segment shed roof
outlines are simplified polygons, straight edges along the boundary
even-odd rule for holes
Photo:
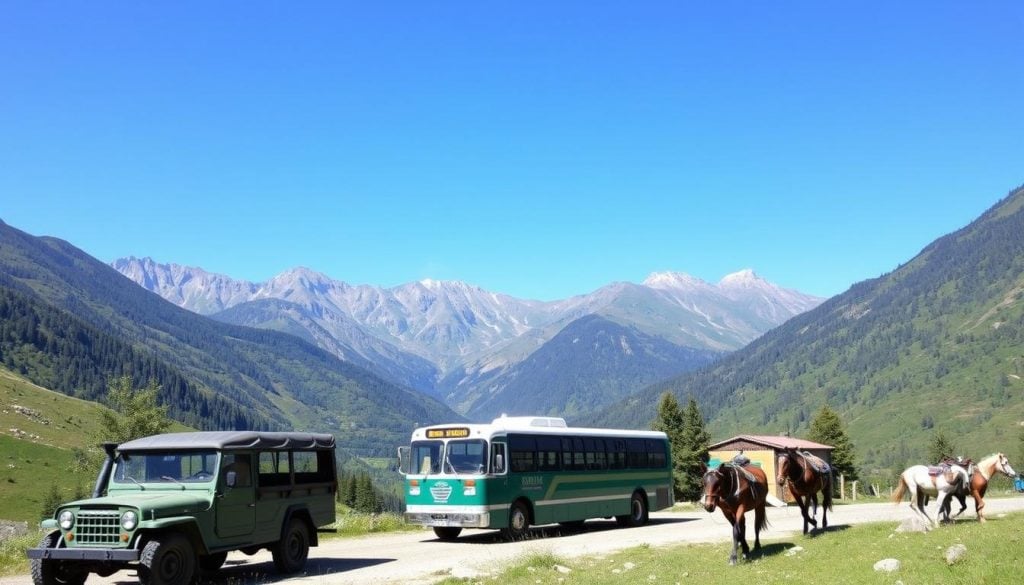
[[[807,440],[784,436],[762,435],[741,435],[710,445],[708,449],[712,449],[720,448],[730,443],[741,441],[746,441],[778,449],[792,448],[799,449],[816,449],[833,450],[833,446],[826,445]]]
[[[335,439],[333,435],[295,432],[225,431],[204,431],[161,434],[132,440],[119,445],[118,451],[131,451],[191,449],[242,450],[256,449],[265,450],[308,449],[330,449],[335,447]]]

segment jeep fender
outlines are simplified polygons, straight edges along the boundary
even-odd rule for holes
[[[318,540],[317,527],[313,524],[311,516],[306,505],[302,504],[296,504],[288,508],[285,513],[281,528],[281,533],[279,538],[284,538],[284,532],[290,521],[294,516],[300,519],[307,524],[310,539],[310,546],[314,547],[318,546]]]
[[[205,554],[209,553],[204,539],[194,518],[190,517],[171,517],[147,521],[137,529],[133,544],[135,548],[141,549],[144,544],[152,535],[172,530],[180,532],[187,537],[198,554]]]

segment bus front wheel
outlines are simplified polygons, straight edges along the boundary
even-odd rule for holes
[[[447,527],[437,526],[432,529],[439,540],[446,541],[455,541],[462,531],[462,527]]]
[[[516,501],[511,507],[509,515],[509,522],[508,527],[503,530],[506,537],[512,540],[519,540],[525,537],[529,528],[529,512],[525,504],[520,501]]]
[[[630,502],[630,513],[627,515],[616,516],[616,520],[620,526],[631,527],[641,526],[647,523],[648,519],[648,512],[645,499],[641,493],[638,491],[633,493]]]

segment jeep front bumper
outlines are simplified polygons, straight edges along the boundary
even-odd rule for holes
[[[139,560],[140,551],[136,549],[81,548],[35,548],[26,550],[29,559],[79,560],[89,561],[131,562]]]

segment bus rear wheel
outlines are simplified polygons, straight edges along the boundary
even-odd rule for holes
[[[432,529],[439,540],[446,541],[452,541],[456,540],[462,531],[462,527],[445,527],[437,526]]]
[[[511,540],[520,540],[525,537],[529,529],[529,512],[525,504],[521,500],[513,503],[510,509],[508,527],[503,530],[504,535]]]
[[[641,493],[638,491],[633,493],[630,502],[630,513],[626,515],[616,516],[616,521],[620,526],[631,527],[641,526],[647,523],[648,519],[648,512],[645,499]]]

